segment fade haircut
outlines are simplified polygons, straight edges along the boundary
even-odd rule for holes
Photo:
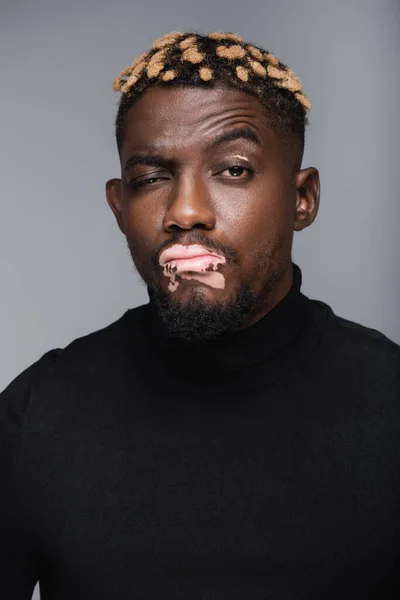
[[[115,129],[118,150],[121,150],[125,121],[128,112],[147,89],[154,86],[178,86],[212,88],[219,87],[236,88],[255,96],[260,100],[269,126],[289,142],[291,151],[295,153],[297,166],[300,167],[304,146],[305,130],[307,123],[307,112],[311,107],[310,101],[303,91],[301,83],[295,74],[283,63],[271,53],[262,48],[246,42],[237,34],[213,32],[207,35],[191,32],[172,32],[153,42],[151,49],[141,55],[113,81],[113,90],[122,93],[119,104],[116,118]]]

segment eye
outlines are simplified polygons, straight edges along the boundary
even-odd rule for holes
[[[147,185],[151,185],[158,182],[162,180],[168,179],[168,178],[160,176],[154,176],[146,179],[136,180],[129,182],[129,187],[133,189],[135,189],[147,186]]]
[[[154,183],[163,178],[159,177],[152,177],[136,182],[136,183],[138,186],[147,185]]]
[[[220,172],[223,174],[227,173],[229,178],[244,179],[250,177],[253,172],[250,168],[248,168],[241,166],[237,165],[233,165],[233,166],[227,168]]]

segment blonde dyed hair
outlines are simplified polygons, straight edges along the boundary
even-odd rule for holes
[[[116,121],[116,132],[118,145],[120,145],[121,131],[127,111],[147,88],[154,85],[169,85],[174,84],[194,86],[199,85],[211,87],[221,84],[242,89],[258,97],[265,107],[276,127],[291,133],[297,133],[304,143],[304,129],[307,122],[307,113],[311,108],[311,103],[295,73],[272,53],[258,46],[244,41],[242,37],[235,33],[213,32],[205,36],[195,32],[180,32],[174,31],[154,41],[151,48],[135,59],[131,65],[123,69],[113,82],[113,90],[122,94]]]
[[[138,58],[129,66],[123,69],[113,83],[113,90],[127,95],[141,81],[141,89],[145,84],[147,79],[149,85],[157,80],[168,82],[174,81],[185,75],[189,64],[197,67],[199,81],[212,81],[218,70],[210,67],[218,59],[232,69],[232,83],[242,84],[253,80],[259,89],[260,80],[269,78],[276,87],[290,91],[305,110],[310,110],[311,104],[309,99],[303,90],[300,80],[290,69],[271,53],[251,44],[246,43],[238,34],[214,32],[206,36],[193,33],[171,32],[153,42],[152,48]]]

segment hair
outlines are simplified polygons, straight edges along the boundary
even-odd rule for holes
[[[260,100],[269,126],[276,131],[285,139],[295,143],[297,158],[301,161],[304,148],[305,129],[308,122],[307,112],[311,107],[310,101],[303,91],[301,83],[295,74],[290,69],[271,53],[260,47],[247,43],[237,34],[216,32],[205,35],[192,32],[172,32],[153,42],[151,49],[141,55],[113,81],[113,90],[122,93],[116,117],[115,130],[118,149],[120,151],[123,139],[123,130],[128,112],[147,89],[154,86],[179,86],[211,88],[221,87],[236,88],[255,96]]]

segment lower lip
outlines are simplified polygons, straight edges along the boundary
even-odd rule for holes
[[[216,256],[210,255],[202,255],[189,258],[179,258],[173,259],[167,262],[166,265],[168,271],[176,273],[183,272],[204,272],[211,267],[213,270],[221,263],[221,259],[217,258]]]

